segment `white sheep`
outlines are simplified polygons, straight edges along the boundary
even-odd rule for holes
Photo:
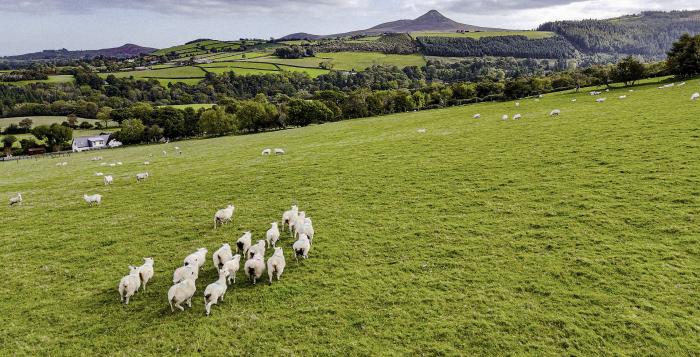
[[[189,274],[184,277],[182,281],[177,283],[170,288],[168,292],[168,301],[170,305],[172,311],[174,312],[174,307],[179,308],[182,312],[185,309],[180,305],[185,301],[189,307],[191,307],[191,300],[194,295],[196,291],[196,286],[192,271],[188,271]]]
[[[536,99],[538,98],[534,99],[535,102],[540,102],[540,99]]]
[[[144,258],[144,263],[142,266],[138,267],[139,271],[139,275],[143,286],[143,290],[146,291],[146,284],[151,280],[154,275],[154,270],[153,265],[154,263],[154,259],[149,257],[150,258]]]
[[[259,240],[256,244],[251,246],[248,251],[248,255],[247,256],[250,260],[254,255],[259,254],[263,256],[265,255],[266,245],[266,241],[264,240]]]
[[[231,284],[231,279],[235,285],[235,281],[237,272],[240,268],[240,263],[241,255],[239,254],[235,254],[232,259],[228,261],[224,264],[223,269],[227,270],[229,273],[228,279],[228,283]]]
[[[606,98],[599,98],[597,99],[596,100],[597,103],[602,103],[606,101]]]
[[[505,113],[502,117],[502,120],[508,120],[509,116],[506,114]]]
[[[112,167],[116,167],[116,164],[114,163],[110,163],[109,166]]]
[[[473,118],[474,119],[479,119],[481,118],[481,114],[478,114],[478,113],[474,115]]]
[[[308,218],[305,218],[304,223],[302,227],[302,232],[308,236],[309,238],[310,243],[312,244],[314,235],[314,229],[312,223],[312,221],[310,217],[306,217]]]
[[[555,109],[550,112],[550,116],[558,116],[562,113],[561,112],[559,109]]]
[[[224,264],[232,259],[233,259],[233,255],[231,247],[228,243],[224,243],[220,248],[213,253],[212,258],[215,269],[219,270],[219,269],[223,268]]]
[[[16,204],[21,206],[23,201],[23,199],[21,193],[17,193],[17,195],[9,199],[9,205],[12,206],[16,205]]]
[[[120,282],[118,286],[118,290],[120,295],[120,301],[128,305],[130,297],[134,295],[138,290],[140,286],[141,282],[139,275],[139,267],[129,266],[130,271],[129,275],[123,277]]]
[[[96,205],[100,205],[101,203],[102,196],[100,194],[96,194],[90,195],[84,194],[83,199],[84,197],[85,202],[90,206]]]
[[[273,255],[268,259],[267,264],[267,270],[269,278],[269,283],[272,284],[273,276],[276,276],[277,280],[279,281],[282,274],[284,270],[286,263],[282,248],[280,247],[276,247]]]
[[[208,248],[198,248],[197,251],[189,255],[183,260],[184,266],[191,266],[196,269],[200,269],[204,266],[206,259],[206,255],[208,252]]]
[[[262,150],[262,155],[265,156],[271,155],[272,151],[273,150],[269,148]]]
[[[627,96],[626,95],[622,95],[618,97],[620,100],[623,100],[627,98]]]
[[[106,166],[109,164],[102,162],[104,163],[100,163],[100,166]]]
[[[167,156],[167,151],[163,150],[162,152],[162,156],[165,156],[163,157]]]
[[[175,145],[174,150],[178,151],[179,149],[180,151],[180,147],[176,146]]]
[[[287,226],[289,227],[290,231],[291,231],[293,223],[292,222],[294,219],[298,214],[298,206],[296,205],[292,205],[290,210],[284,212],[282,217],[282,221],[283,229]]]
[[[306,217],[306,215],[305,211],[301,211],[295,218],[295,223],[294,221],[292,236],[296,238],[303,228],[303,224]]]
[[[515,102],[515,107],[520,107],[520,102]]]
[[[265,267],[264,256],[260,254],[256,254],[250,259],[245,262],[244,269],[246,275],[253,283],[255,286],[257,279],[261,278],[263,271],[264,273]]]
[[[94,175],[99,177],[104,176],[104,173],[100,172],[98,172]]]
[[[514,120],[518,120],[522,118],[522,115],[518,113],[519,114],[515,114],[512,119]]]
[[[142,164],[146,165],[150,165],[150,162],[148,161],[146,161]]]
[[[266,237],[267,245],[273,247],[273,249],[276,245],[276,242],[279,240],[280,236],[280,232],[278,228],[278,222],[273,222],[271,223],[271,227],[266,233]]]
[[[222,269],[219,272],[219,277],[217,281],[207,286],[204,292],[205,310],[208,317],[210,314],[212,304],[217,304],[219,300],[223,301],[227,288],[227,278],[230,274],[228,270]]]
[[[214,229],[216,229],[219,223],[223,226],[224,224],[232,221],[232,218],[234,213],[235,207],[231,204],[229,204],[226,208],[218,210],[215,214],[214,219]]]
[[[181,266],[176,269],[173,274],[173,283],[176,284],[184,280],[185,278],[186,277],[191,276],[194,280],[198,279],[198,274],[199,270],[194,267],[188,266]]]
[[[109,175],[105,176],[104,176],[103,180],[105,185],[109,185],[113,184],[113,176]]]
[[[543,98],[545,96],[541,94],[537,97],[539,98]]]
[[[149,177],[149,173],[138,173],[136,176],[137,183],[145,180]]]
[[[577,99],[572,99],[571,102],[577,102]]]
[[[416,131],[419,133],[426,133],[427,131],[427,129],[423,128],[419,129]]]
[[[309,251],[311,247],[310,239],[304,234],[300,234],[299,238],[293,245],[293,249],[295,254],[295,258],[298,264],[298,258],[301,257],[307,260]]]
[[[698,92],[694,93],[693,93],[691,97],[691,101],[698,101],[696,100],[700,99],[700,93],[696,93]]]
[[[66,166],[69,164],[67,162],[63,162],[61,165],[65,167]]]
[[[678,84],[678,86],[685,86],[686,84],[686,82],[681,82],[683,83]]]
[[[122,162],[117,162],[116,164],[120,166],[124,165],[123,164]]]
[[[248,250],[249,250],[252,244],[252,234],[250,231],[246,232],[237,240],[236,244],[237,248],[237,252],[239,252],[243,254],[243,255],[247,257]]]
[[[281,148],[275,148],[274,151],[275,155],[284,155],[286,151]]]

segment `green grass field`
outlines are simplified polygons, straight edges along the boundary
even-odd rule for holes
[[[478,39],[485,37],[514,36],[516,35],[525,36],[531,39],[539,39],[551,37],[555,35],[553,32],[541,31],[505,31],[503,32],[471,32],[467,33],[445,32],[416,32],[411,34],[414,38],[419,37],[464,37]]]
[[[23,192],[24,206],[2,209],[0,249],[5,274],[0,303],[0,355],[172,355],[616,355],[694,355],[700,348],[700,224],[700,134],[697,121],[698,104],[688,99],[700,85],[696,79],[685,86],[660,91],[653,85],[605,93],[609,101],[600,104],[587,94],[553,93],[537,102],[525,99],[517,110],[512,102],[483,104],[341,122],[269,133],[100,151],[106,162],[122,161],[125,165],[107,169],[89,160],[95,153],[76,154],[67,159],[0,163],[0,198]],[[211,253],[224,242],[234,243],[244,230],[252,230],[257,241],[293,202],[313,218],[316,235],[309,260],[297,265],[290,254],[291,238],[282,235],[288,266],[280,282],[251,286],[239,271],[238,280],[208,318],[204,316],[202,293],[216,277],[209,257],[198,281],[192,309],[171,314],[166,298],[173,271],[197,247],[207,247]],[[116,287],[130,264],[139,264],[146,256],[154,256],[156,273],[146,292],[139,292],[128,306],[120,305]],[[235,222],[213,232],[213,212],[229,203],[236,204]],[[104,194],[102,206],[89,209],[80,197],[87,192]],[[266,147],[285,147],[286,156],[261,157],[259,152]],[[115,185],[106,188],[95,172],[115,175]],[[180,145],[185,155],[162,157],[159,153]],[[148,181],[136,184],[134,174],[147,170],[151,175]],[[501,121],[500,115],[522,113],[522,121]],[[563,110],[560,118],[547,116],[554,107]],[[67,167],[54,167],[57,161],[69,161]],[[141,166],[152,153],[151,166]]]
[[[168,107],[170,107],[180,109],[193,108],[194,110],[198,110],[203,108],[206,109],[212,108],[215,104],[186,104],[182,105],[168,105]]]
[[[73,75],[50,75],[47,80],[31,80],[12,82],[0,82],[0,84],[13,85],[21,86],[34,83],[47,83],[51,84],[58,83],[69,83],[74,81],[75,79]]]
[[[254,59],[255,62],[264,62],[295,66],[314,68],[318,68],[322,62],[330,62],[335,70],[351,70],[362,71],[373,65],[394,65],[399,67],[416,66],[422,66],[426,63],[422,56],[416,55],[406,55],[384,54],[376,52],[335,52],[331,53],[316,53],[316,57],[309,57],[298,59],[283,59],[271,56],[258,58]]]
[[[54,123],[63,123],[68,118],[61,116],[27,116],[29,117],[0,118],[0,129],[4,128],[12,124],[17,124],[22,120],[26,118],[32,119],[34,127],[42,125],[50,125]],[[106,131],[112,131],[115,129],[104,129],[100,130],[94,129],[96,130],[74,130],[74,137],[81,136],[87,136],[97,134]],[[26,138],[33,138],[39,142],[43,141],[38,140],[31,134],[18,134],[13,135],[19,139],[12,147],[21,148],[19,141]],[[99,121],[95,119],[78,118],[79,123],[86,121],[94,125]],[[118,123],[110,121],[109,126],[114,127],[118,125]]]

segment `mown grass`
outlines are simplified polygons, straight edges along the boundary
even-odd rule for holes
[[[517,110],[512,102],[492,103],[342,122],[269,133],[102,151],[105,161],[124,161],[124,166],[106,169],[88,160],[94,153],[72,155],[67,166],[56,168],[54,160],[0,164],[0,198],[23,192],[25,206],[1,209],[0,252],[5,280],[0,286],[0,355],[198,354],[221,355],[693,355],[700,349],[698,337],[700,297],[700,178],[698,104],[688,99],[700,85],[696,80],[681,88],[658,90],[654,85],[606,93],[609,102],[598,105],[590,95],[566,93],[547,95],[538,102],[526,99]],[[261,239],[266,229],[291,203],[298,203],[314,220],[316,236],[309,260],[297,265],[289,252],[290,238],[282,236],[289,266],[279,283],[250,286],[242,276],[209,318],[204,316],[202,292],[216,277],[209,261],[200,275],[193,309],[171,314],[166,297],[173,270],[197,247],[217,248],[222,242],[234,242],[244,229]],[[139,264],[144,256],[155,257],[156,276],[145,293],[136,294],[129,306],[119,305],[116,287],[128,264]],[[213,232],[212,213],[231,202],[237,206],[234,223]],[[105,195],[101,208],[88,208],[80,198],[85,192]],[[261,157],[261,148],[285,147],[286,156]],[[96,171],[116,175],[115,186],[104,187]],[[175,144],[183,148],[184,156],[158,156]],[[137,185],[132,175],[143,170],[152,173],[149,181]],[[521,121],[501,121],[501,114],[523,113]],[[554,107],[563,110],[558,119],[547,116]],[[626,100],[613,99],[624,92]]]
[[[553,32],[543,31],[504,31],[500,32],[490,31],[485,32],[470,32],[466,33],[446,32],[415,32],[410,34],[415,38],[418,37],[463,37],[477,39],[488,37],[513,36],[517,35],[520,36],[525,36],[531,39],[539,39],[551,37],[555,35]]]

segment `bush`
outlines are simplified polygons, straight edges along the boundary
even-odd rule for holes
[[[84,129],[92,129],[94,127],[90,122],[84,121],[80,123],[79,128]]]

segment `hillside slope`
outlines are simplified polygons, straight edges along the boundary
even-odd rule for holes
[[[70,51],[66,49],[54,50],[46,50],[39,52],[13,56],[3,57],[10,60],[27,60],[25,61],[42,60],[69,59],[91,59],[99,56],[121,58],[135,57],[142,54],[148,54],[157,50],[153,48],[144,47],[132,44],[126,44],[120,47],[95,50],[84,50]]]
[[[4,275],[0,305],[1,355],[108,355],[117,351],[126,355],[338,355],[691,355],[700,349],[697,333],[700,295],[700,231],[699,227],[700,147],[697,122],[698,104],[688,99],[700,85],[696,79],[686,86],[658,91],[657,85],[610,91],[607,103],[597,103],[587,94],[560,93],[520,102],[521,121],[501,121],[500,115],[517,113],[514,103],[492,103],[334,123],[263,134],[179,142],[184,154],[161,157],[161,150],[172,152],[174,144],[141,146],[100,152],[106,162],[122,161],[125,165],[105,168],[90,160],[96,153],[75,154],[68,158],[0,164],[0,198],[22,192],[26,202],[20,207],[1,206],[0,245]],[[205,286],[217,279],[209,256],[199,279],[192,309],[172,314],[166,298],[173,271],[187,254],[202,246],[213,250],[252,229],[255,241],[295,202],[313,218],[316,235],[309,259],[296,265],[290,251],[291,239],[285,232],[279,245],[286,250],[287,268],[279,283],[250,285],[240,271],[236,283],[207,319],[202,303]],[[120,304],[116,287],[130,264],[140,264],[147,255],[155,258],[155,279],[126,306]],[[213,232],[212,214],[231,202],[237,206],[233,222]],[[81,199],[87,192],[104,194],[101,207],[88,208]],[[286,156],[262,157],[259,150],[269,147],[285,147]],[[96,171],[116,176],[114,186],[105,187]],[[133,174],[146,170],[150,180],[136,184]],[[559,118],[547,116],[554,107],[563,110]],[[470,119],[478,111],[483,119]]]

